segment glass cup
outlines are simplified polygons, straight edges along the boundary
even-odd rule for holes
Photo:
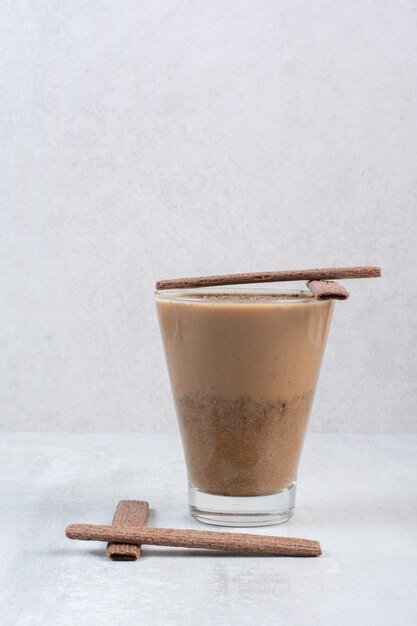
[[[282,291],[274,289],[202,288],[155,292],[155,300],[188,472],[190,513],[197,519],[206,523],[228,526],[259,526],[284,522],[292,516],[295,502],[297,473],[303,442],[317,382],[333,310],[333,300],[318,301],[307,291]]]

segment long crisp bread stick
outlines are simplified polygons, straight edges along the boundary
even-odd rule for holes
[[[124,543],[208,549],[239,553],[280,555],[281,556],[319,556],[321,552],[320,542],[314,540],[238,533],[161,528],[154,528],[120,529],[116,527],[87,524],[71,524],[65,530],[66,536],[70,539],[119,542]]]
[[[133,500],[123,500],[118,503],[116,511],[113,518],[112,525],[113,528],[122,528],[124,529],[141,527],[146,525],[149,512],[149,505],[147,501]],[[140,558],[141,554],[141,550],[140,545],[125,544],[109,542],[107,546],[106,551],[107,555],[113,560],[131,561]]]
[[[156,290],[191,288],[213,286],[222,286],[236,284],[299,281],[343,279],[351,279],[381,277],[381,268],[372,266],[359,266],[357,267],[328,268],[314,269],[261,272],[217,275],[161,280],[156,283]]]

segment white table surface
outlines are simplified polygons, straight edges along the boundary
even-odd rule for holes
[[[287,524],[257,529],[252,532],[318,538],[324,551],[322,557],[306,559],[222,555],[182,549],[146,547],[140,562],[113,562],[105,557],[104,544],[70,541],[64,536],[64,527],[71,522],[110,523],[118,499],[147,499],[151,504],[151,525],[215,529],[195,522],[187,512],[186,478],[179,438],[176,434],[1,434],[0,439],[0,622],[2,626],[191,625],[298,625],[417,625],[417,435],[380,435],[308,434],[301,468],[295,517]]]

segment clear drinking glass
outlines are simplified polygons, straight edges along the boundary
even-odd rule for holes
[[[160,291],[155,294],[156,305],[186,461],[189,483],[189,502],[191,514],[202,522],[227,526],[259,526],[284,522],[291,517],[294,509],[298,466],[333,310],[333,300],[318,301],[305,291],[284,291],[273,289],[206,288]]]

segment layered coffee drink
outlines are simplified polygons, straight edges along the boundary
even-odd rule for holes
[[[189,477],[191,511],[199,520],[230,525],[255,525],[283,521],[290,516],[293,508],[298,465],[327,337],[333,306],[332,300],[318,301],[308,292],[283,292],[259,289],[223,289],[209,289],[157,292],[156,301],[161,330]]]

